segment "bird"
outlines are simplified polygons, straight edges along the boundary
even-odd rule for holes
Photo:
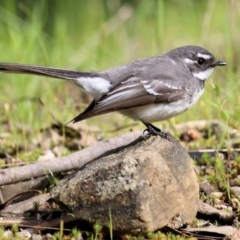
[[[150,134],[165,137],[160,129],[154,126],[153,122],[166,120],[186,111],[197,102],[204,91],[205,80],[210,76],[216,66],[226,66],[225,62],[216,60],[213,54],[203,47],[190,45],[180,47],[172,50],[164,54],[134,61],[121,66],[116,67],[101,71],[79,71],[48,67],[11,63],[0,63],[0,72],[9,73],[29,74],[61,79],[69,81],[73,83],[92,97],[92,101],[84,111],[71,120],[73,123],[99,115],[117,111],[126,116],[142,122],[146,127],[146,131]]]

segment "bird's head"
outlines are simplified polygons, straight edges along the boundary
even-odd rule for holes
[[[168,53],[171,57],[173,57],[177,58],[182,61],[187,65],[194,77],[198,78],[198,79],[203,81],[207,79],[211,74],[215,66],[225,66],[226,64],[225,62],[221,61],[217,61],[213,54],[212,54],[207,50],[201,47],[195,46],[184,46],[186,47],[182,47],[175,49]]]

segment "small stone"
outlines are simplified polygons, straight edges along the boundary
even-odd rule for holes
[[[207,194],[208,195],[213,192],[214,192],[214,187],[208,182],[203,182],[199,184],[200,191],[201,191]]]
[[[219,210],[201,201],[200,200],[199,205],[198,212],[199,216],[206,218],[211,218],[212,216],[218,221],[220,221],[224,223],[231,224],[232,224],[234,219],[235,219],[235,213],[227,211],[228,210]]]
[[[21,231],[16,233],[16,236],[21,239],[26,240],[30,239],[31,238],[31,234],[27,231],[23,230]]]
[[[210,195],[210,197],[218,199],[221,199],[223,196],[223,192],[212,192]]]
[[[239,209],[240,205],[239,199],[235,198],[231,198],[230,201],[233,208],[238,209]]]
[[[228,208],[226,205],[222,204],[219,206],[219,209],[227,210]]]
[[[80,231],[79,233],[76,237],[75,235],[74,238],[76,240],[84,240]]]
[[[7,239],[12,237],[13,235],[12,231],[8,230],[7,230],[3,232],[2,237],[4,240],[6,238]]]
[[[240,238],[240,230],[236,230],[236,232],[227,234],[225,238],[228,239],[235,240],[239,240]]]
[[[32,237],[32,239],[30,240],[43,240],[43,237],[41,235],[37,234],[33,234]]]
[[[46,150],[44,154],[45,155],[40,156],[38,159],[38,161],[44,161],[48,160],[52,158],[55,158],[56,157],[52,151],[50,150]]]
[[[44,237],[43,239],[46,240],[52,240],[53,238],[51,234],[49,233],[47,233]]]
[[[239,175],[235,178],[230,180],[230,186],[240,186],[240,175]]]
[[[234,187],[230,187],[230,193],[234,195],[235,197],[240,198],[240,187],[236,186],[232,186]]]
[[[181,134],[183,135],[180,136],[181,141],[188,142],[195,141],[201,138],[201,134],[198,130],[194,129],[189,129],[185,132]]]
[[[226,205],[223,205],[221,200],[217,199],[216,201],[215,199],[215,204],[212,206],[215,207],[215,208],[221,210],[219,209],[224,209],[227,207],[222,207]]]
[[[229,212],[233,212],[233,208],[230,206],[228,206],[227,209]]]
[[[215,170],[211,167],[206,167],[205,172],[207,174],[215,174]]]

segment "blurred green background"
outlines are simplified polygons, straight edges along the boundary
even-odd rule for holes
[[[141,58],[164,53],[174,48],[185,45],[199,45],[205,47],[219,59],[227,62],[228,66],[224,68],[218,68],[207,82],[205,94],[195,106],[185,113],[171,120],[172,125],[189,120],[208,119],[221,119],[239,129],[240,111],[239,107],[240,91],[239,73],[240,45],[240,1],[231,0],[164,0],[89,0],[85,1],[73,0],[64,1],[54,0],[49,1],[45,0],[34,1],[24,0],[0,0],[0,61],[41,65],[63,68],[83,70],[102,70],[123,64]],[[7,130],[3,125],[7,123],[9,133],[14,134],[13,141],[28,140],[31,136],[26,136],[23,130],[19,132],[17,126],[21,124],[30,128],[33,132],[33,137],[42,128],[48,127],[51,123],[59,121],[65,124],[86,107],[90,100],[70,83],[59,80],[35,76],[0,74],[0,133]],[[83,129],[95,125],[103,134],[109,130],[131,124],[135,122],[115,113],[88,119],[82,123]],[[145,129],[141,123],[137,123],[134,129]],[[155,124],[160,127],[164,127],[169,121]],[[124,133],[130,129],[124,129]]]

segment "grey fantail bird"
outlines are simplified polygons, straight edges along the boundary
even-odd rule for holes
[[[133,119],[142,121],[146,126],[149,133],[160,135],[160,130],[151,124],[152,122],[166,120],[183,112],[195,104],[204,91],[204,86],[205,80],[209,77],[216,66],[223,66],[227,64],[221,61],[217,61],[213,55],[207,50],[198,46],[185,46],[173,50],[165,54],[144,59],[132,62],[125,65],[98,72],[85,72],[46,67],[9,63],[0,63],[0,71],[7,73],[14,73],[31,74],[63,79],[73,82],[85,92],[91,95],[93,100],[85,110],[72,120],[74,123],[94,116],[111,112],[117,111]]]

